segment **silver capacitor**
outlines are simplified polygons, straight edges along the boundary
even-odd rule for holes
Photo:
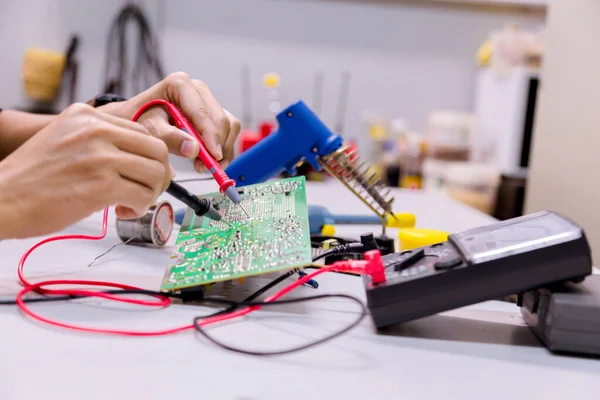
[[[157,247],[163,247],[169,239],[174,225],[173,209],[169,202],[162,202],[151,206],[149,210],[144,216],[134,219],[123,219],[117,218],[116,225],[118,235],[123,242],[130,243],[139,243],[150,244]]]

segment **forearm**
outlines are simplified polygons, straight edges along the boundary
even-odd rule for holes
[[[36,133],[50,123],[56,117],[52,115],[33,114],[19,111],[9,110],[3,110],[0,114],[0,160],[5,158],[24,143]]]

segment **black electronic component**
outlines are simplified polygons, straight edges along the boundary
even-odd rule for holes
[[[592,275],[579,284],[568,282],[527,292],[519,296],[519,300],[523,317],[532,330],[544,345],[553,352],[562,353],[576,353],[589,355],[600,356],[600,275]]]
[[[384,255],[390,254],[395,252],[395,250],[394,239],[389,237],[385,235],[381,235],[376,238],[375,239],[379,249],[380,249],[381,254]]]
[[[360,241],[364,248],[364,252],[372,250],[376,250],[380,249],[374,237],[373,233],[365,233],[360,236]]]
[[[380,328],[472,304],[530,290],[553,283],[582,278],[592,273],[592,263],[590,249],[583,230],[570,221],[555,213],[546,211],[450,235],[447,242],[406,252],[389,254],[383,257],[386,267],[386,282],[373,286],[368,279],[364,279],[369,309],[376,326]],[[401,265],[421,250],[424,254],[411,266],[398,270],[396,266]]]
[[[313,262],[324,258],[326,266],[327,265],[343,259],[362,259],[362,254],[367,251],[379,249],[378,245],[372,233],[366,233],[361,235],[360,239],[360,243],[355,242],[344,244],[335,243],[335,246],[321,253],[316,254],[313,258]]]
[[[192,286],[194,287],[182,288],[180,291],[179,295],[182,302],[191,302],[202,301],[205,296],[205,286]]]

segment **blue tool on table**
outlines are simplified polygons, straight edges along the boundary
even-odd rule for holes
[[[333,214],[325,207],[322,206],[308,205],[308,211],[310,234],[320,234],[324,225],[349,224],[381,224],[381,219],[375,215],[357,215],[337,214]]]
[[[313,205],[308,205],[309,228],[311,234],[321,234],[324,226],[331,225],[374,225],[381,224],[381,219],[375,215],[362,215],[340,214],[332,214],[326,207]],[[386,221],[387,227],[401,228],[414,226],[416,219],[414,214],[406,213],[396,213],[391,221],[388,216]]]
[[[237,187],[264,182],[286,171],[291,175],[295,174],[298,163],[305,160],[317,171],[324,169],[339,180],[366,204],[379,218],[380,222],[385,220],[387,214],[395,218],[392,212],[393,198],[389,189],[384,195],[385,186],[368,165],[360,162],[358,156],[343,143],[343,139],[331,131],[301,100],[285,109],[277,115],[278,129],[234,159],[231,164],[225,171],[228,176],[236,181]]]
[[[263,182],[286,171],[291,175],[296,175],[296,166],[300,161],[305,160],[316,170],[323,170],[318,158],[331,154],[343,146],[343,140],[339,135],[333,134],[303,102],[299,101],[287,108],[277,115],[278,129],[235,158],[226,170],[227,175],[235,180],[238,187]]]

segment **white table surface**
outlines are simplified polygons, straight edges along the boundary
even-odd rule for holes
[[[405,324],[383,335],[376,333],[369,318],[352,331],[333,341],[298,354],[272,358],[244,356],[221,350],[190,332],[163,337],[137,338],[88,334],[52,328],[27,319],[13,306],[0,306],[0,400],[31,399],[43,396],[48,399],[171,399],[184,398],[229,399],[450,399],[458,398],[513,399],[551,399],[569,396],[579,399],[599,399],[600,360],[552,355],[538,343],[521,318],[517,306],[507,303],[491,301]],[[33,280],[54,277],[75,277],[116,281],[158,290],[172,248],[148,249],[120,245],[90,268],[85,267],[94,257],[118,242],[112,216],[108,237],[100,242],[66,242],[47,245],[35,252],[26,267],[26,274]],[[228,343],[255,349],[286,347],[337,329],[355,315],[357,308],[342,301],[332,300],[282,307],[273,311],[259,311],[240,321],[213,328],[212,333]],[[72,303],[36,304],[31,307],[47,316],[75,323],[117,328],[152,329],[189,324],[194,316],[206,313],[210,309],[193,305],[174,305],[165,310],[153,310],[86,299]],[[490,217],[440,196],[414,192],[396,191],[396,211],[415,212],[418,226],[456,231],[493,222]],[[308,184],[309,203],[325,205],[338,212],[367,213],[366,207],[336,183]],[[11,297],[18,291],[16,266],[20,256],[35,240],[1,241],[0,295]],[[358,278],[336,274],[324,274],[319,277],[319,293],[348,293],[364,299],[363,286]],[[95,214],[66,231],[91,234],[99,232],[101,214]],[[234,292],[239,297],[267,281],[259,278],[236,286]],[[214,190],[213,182],[194,182],[185,185],[199,193]],[[355,235],[378,227],[338,227],[338,234]],[[301,287],[295,296],[315,294],[315,289]]]

